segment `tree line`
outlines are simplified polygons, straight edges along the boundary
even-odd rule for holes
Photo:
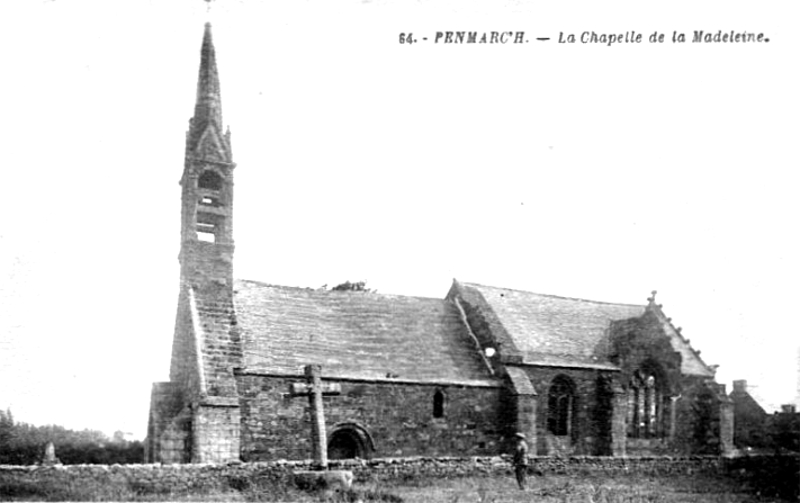
[[[15,421],[10,410],[0,411],[0,465],[26,465],[37,464],[42,460],[46,445],[50,442],[54,444],[56,457],[62,464],[119,464],[142,463],[144,458],[144,447],[142,441],[126,441],[122,432],[116,432],[112,439],[99,431],[86,429],[81,431],[72,430],[56,425],[37,426]]]

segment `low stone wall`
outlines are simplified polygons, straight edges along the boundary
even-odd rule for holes
[[[252,463],[220,465],[207,464],[135,465],[67,465],[45,466],[0,466],[0,487],[10,483],[39,485],[46,483],[51,485],[68,487],[82,484],[120,487],[133,492],[143,494],[176,494],[233,490],[244,490],[252,486],[269,487],[285,487],[292,484],[292,475],[295,469],[310,468],[310,463]]]
[[[530,471],[545,474],[583,474],[588,473],[614,475],[634,474],[660,476],[678,474],[707,473],[726,473],[729,460],[714,456],[703,456],[672,458],[668,457],[606,457],[575,456],[571,457],[529,457]],[[347,461],[331,464],[337,468],[353,470],[356,481],[399,481],[425,478],[464,477],[486,475],[509,475],[513,472],[510,456],[461,458],[451,457],[425,458],[390,458],[365,461]]]
[[[294,462],[237,463],[222,465],[200,464],[168,465],[112,465],[0,466],[0,485],[15,483],[37,484],[42,482],[73,485],[83,483],[116,485],[141,494],[167,494],[236,489],[243,490],[253,486],[283,488],[293,483],[293,471],[310,469],[310,461]],[[662,476],[699,473],[722,474],[744,477],[756,473],[766,473],[780,468],[791,477],[797,478],[800,456],[783,457],[757,456],[731,459],[707,456],[690,457],[629,457],[625,458],[605,457],[530,457],[530,469],[545,474],[594,474],[623,475],[628,474]],[[330,468],[352,470],[356,482],[401,482],[429,478],[445,478],[512,474],[509,457],[493,457],[385,458],[381,459],[332,462]]]

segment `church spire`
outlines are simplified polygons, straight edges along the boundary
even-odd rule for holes
[[[210,281],[232,285],[232,256],[234,247],[232,230],[233,176],[234,165],[232,156],[229,131],[223,132],[219,78],[210,24],[206,22],[202,45],[195,109],[186,137],[186,153],[182,179],[182,221],[180,262],[182,266],[182,281],[197,285]]]
[[[190,133],[191,138],[195,143],[209,125],[215,126],[218,130],[222,130],[222,118],[220,88],[218,72],[216,62],[215,49],[213,43],[210,23],[206,23],[201,51],[201,59],[198,78],[195,110]]]

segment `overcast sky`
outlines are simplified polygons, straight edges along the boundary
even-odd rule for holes
[[[453,279],[595,300],[644,304],[651,291],[708,364],[719,364],[718,380],[747,379],[768,412],[798,398],[798,180],[800,124],[798,2],[671,2],[644,6],[639,2],[542,2],[216,1],[209,12],[202,1],[27,1],[5,2],[0,16],[2,173],[0,219],[0,407],[9,407],[19,421],[145,434],[151,383],[167,379],[179,280],[180,179],[188,119],[192,113],[204,22],[211,20],[221,80],[224,122],[231,127],[235,162],[235,277],[308,288],[362,280],[378,292],[443,298]],[[468,46],[432,44],[437,30],[524,31],[528,44]],[[758,45],[671,44],[672,31],[765,31],[771,42]],[[580,34],[588,29],[599,33],[642,32],[643,44],[612,46],[556,43],[560,32]],[[430,41],[400,45],[401,31]],[[655,30],[667,34],[663,45],[645,43]]]

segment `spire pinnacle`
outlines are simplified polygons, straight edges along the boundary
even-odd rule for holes
[[[203,132],[209,124],[214,124],[221,132],[222,126],[222,117],[219,78],[217,69],[215,51],[212,39],[211,24],[206,22],[201,51],[201,60],[198,79],[195,111],[191,129],[191,137],[196,141],[198,135]]]

